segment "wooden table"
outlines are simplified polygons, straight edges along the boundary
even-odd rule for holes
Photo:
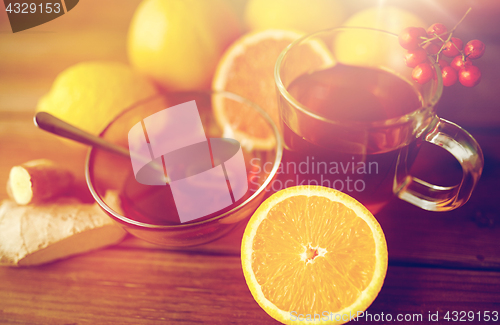
[[[210,323],[272,324],[276,323],[255,302],[246,286],[240,263],[238,246],[230,243],[238,242],[242,227],[232,237],[188,252],[167,250],[130,237],[119,245],[38,267],[24,268],[0,267],[0,324],[6,324],[187,324]],[[500,209],[498,204],[500,173],[500,101],[498,90],[500,39],[490,31],[483,36],[489,50],[481,62],[484,73],[482,85],[474,89],[455,88],[446,90],[438,111],[440,115],[465,126],[479,141],[485,153],[485,167],[483,175],[469,203],[456,211],[441,213],[426,212],[395,199],[377,216],[387,237],[389,252],[389,267],[385,283],[379,295],[367,312],[374,314],[422,314],[424,320],[438,311],[441,321],[447,311],[471,312],[500,311]],[[33,110],[39,97],[48,91],[55,76],[66,67],[84,60],[103,59],[126,62],[125,37],[128,24],[138,1],[107,1],[83,1],[70,13],[52,22],[28,31],[12,34],[2,11],[0,15],[0,199],[7,198],[4,187],[10,167],[31,159],[44,157],[68,163],[81,177],[83,169],[82,158],[60,149],[62,144],[52,136],[36,129],[32,123]]]

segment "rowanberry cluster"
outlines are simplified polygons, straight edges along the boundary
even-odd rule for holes
[[[412,74],[412,78],[420,84],[425,84],[436,76],[433,66],[429,62],[428,57],[433,57],[440,67],[442,75],[443,85],[448,86],[455,84],[457,80],[463,85],[467,87],[474,87],[481,81],[481,72],[479,68],[473,65],[472,60],[479,59],[485,53],[485,44],[478,40],[471,40],[464,47],[462,40],[452,36],[455,30],[465,16],[462,19],[449,33],[447,29],[442,23],[436,23],[430,26],[427,31],[423,28],[413,27],[409,27],[403,30],[399,36],[399,44],[408,51],[405,56],[406,66],[413,68]],[[443,57],[451,58],[450,62],[446,61]]]

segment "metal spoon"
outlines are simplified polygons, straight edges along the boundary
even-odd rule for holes
[[[56,135],[76,141],[80,143],[90,145],[109,152],[114,153],[127,158],[130,159],[131,152],[125,148],[112,143],[104,139],[93,135],[81,129],[61,120],[47,112],[37,112],[34,118],[34,124],[39,128]],[[164,173],[163,167],[164,166],[154,163],[150,166]],[[142,157],[134,156],[134,159],[138,159],[143,160],[146,164],[151,162]],[[166,182],[169,183],[169,178],[166,176]]]
[[[112,143],[99,137],[93,135],[83,130],[63,121],[52,115],[46,112],[37,112],[34,118],[34,122],[37,127],[53,134],[76,141],[80,143],[89,145],[129,158],[130,154],[127,149]]]

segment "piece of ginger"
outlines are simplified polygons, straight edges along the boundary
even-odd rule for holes
[[[7,191],[9,195],[17,204],[24,205],[35,203],[40,203],[56,197],[68,191],[73,182],[74,178],[71,172],[47,159],[40,159],[27,162],[21,165],[12,167],[7,184]]]
[[[61,198],[51,203],[37,205],[21,206],[10,200],[3,201],[0,206],[0,264],[15,266],[39,265],[76,254],[85,252],[120,242],[124,237],[126,233],[123,229],[101,210],[97,204],[83,204],[75,199]]]

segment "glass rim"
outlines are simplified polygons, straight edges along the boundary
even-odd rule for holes
[[[205,94],[210,96],[219,94],[231,99],[250,106],[254,109],[264,118],[271,128],[276,139],[276,146],[273,147],[276,153],[272,168],[266,179],[254,193],[244,201],[224,213],[205,220],[200,221],[174,225],[163,225],[146,223],[131,219],[119,213],[106,204],[98,193],[93,184],[93,178],[91,174],[91,165],[93,158],[93,153],[97,148],[91,146],[87,153],[85,163],[85,179],[89,190],[92,196],[101,208],[116,220],[128,226],[132,226],[140,229],[163,230],[184,229],[214,222],[232,214],[243,208],[249,204],[258,196],[259,196],[275,177],[282,159],[283,151],[283,146],[282,139],[277,126],[267,112],[253,102],[239,95],[226,91],[196,91],[185,94]],[[152,96],[148,97],[133,104],[121,112],[110,121],[99,135],[102,136],[108,129],[115,122],[126,113],[141,105],[162,97],[168,96],[168,93],[161,92]]]
[[[443,89],[442,77],[440,68],[433,58],[429,57],[430,62],[436,72],[437,78],[437,88],[430,100],[428,104],[424,105],[413,111],[401,116],[394,117],[390,119],[366,122],[367,121],[336,120],[332,120],[313,112],[303,105],[289,93],[282,81],[280,72],[282,64],[288,53],[292,50],[299,44],[306,40],[311,39],[320,35],[337,31],[362,30],[377,32],[393,36],[397,38],[397,34],[387,31],[374,28],[364,27],[337,27],[322,30],[307,34],[289,44],[279,55],[274,67],[274,81],[280,95],[284,97],[293,107],[305,114],[320,121],[336,125],[349,126],[380,127],[400,124],[409,121],[415,116],[427,111],[432,110],[441,97]]]

